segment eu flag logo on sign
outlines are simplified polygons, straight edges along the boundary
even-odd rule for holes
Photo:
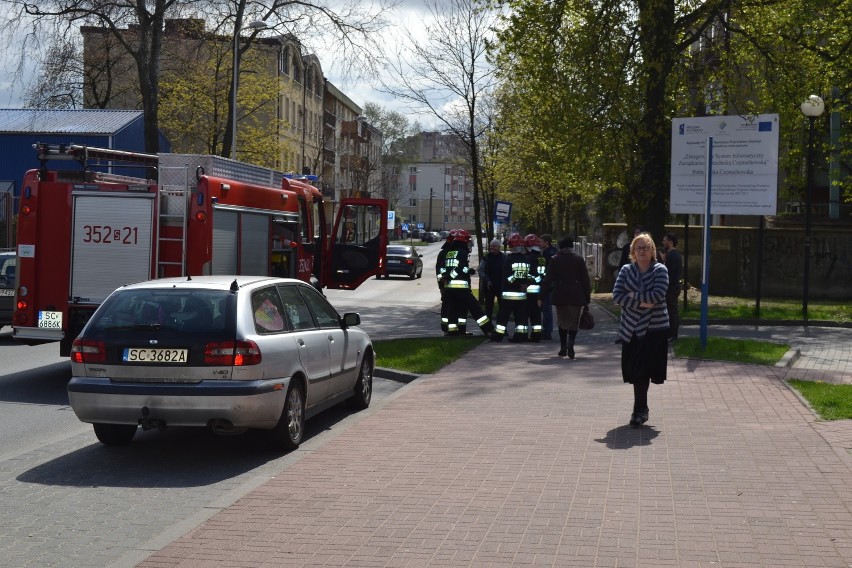
[[[771,132],[772,130],[772,123],[771,121],[767,121],[765,122],[759,122],[758,125],[758,131],[761,132]]]

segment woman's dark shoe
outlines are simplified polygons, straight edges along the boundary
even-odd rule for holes
[[[642,422],[638,413],[633,413],[631,416],[629,423],[629,426],[632,427],[636,428],[641,427],[642,423]]]
[[[649,418],[649,412],[647,409],[646,411],[639,413],[638,414],[638,418],[641,424],[643,424],[647,422]]]
[[[567,350],[567,354],[569,358],[573,360],[575,357],[575,352],[573,346],[569,346]]]
[[[562,347],[557,353],[559,357],[564,357],[567,355],[567,351],[566,348]]]

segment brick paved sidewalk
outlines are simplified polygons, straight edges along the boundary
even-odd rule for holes
[[[554,342],[520,345],[487,343],[434,375],[421,377],[380,408],[212,518],[139,564],[143,568],[323,566],[575,566],[852,567],[852,458],[781,380],[787,369],[713,362],[672,360],[666,385],[650,387],[650,422],[640,430],[626,427],[632,405],[632,389],[620,380],[618,348],[590,335],[579,339],[576,361],[554,357]],[[833,427],[849,430],[847,421]]]

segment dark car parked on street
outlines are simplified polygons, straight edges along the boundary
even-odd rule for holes
[[[13,251],[4,251],[0,253],[0,327],[11,325],[15,299],[15,283],[16,253]]]
[[[249,276],[202,276],[160,279],[121,287],[107,298],[74,341],[71,350],[72,378],[67,387],[71,407],[81,421],[92,423],[97,438],[106,445],[127,444],[139,428],[207,427],[218,433],[231,434],[250,429],[267,430],[271,446],[284,450],[296,449],[304,438],[306,419],[339,402],[348,401],[355,409],[366,409],[371,402],[374,355],[369,335],[358,327],[361,319],[357,313],[340,314],[314,287],[300,280]]]
[[[421,278],[423,269],[422,255],[418,253],[414,246],[389,244],[387,248],[384,277],[388,277],[392,275],[407,275],[410,279]],[[381,278],[382,274],[378,274],[376,278]]]
[[[421,242],[437,242],[442,240],[438,232],[425,232],[421,237]]]

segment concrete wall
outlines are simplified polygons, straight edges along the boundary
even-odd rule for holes
[[[711,295],[724,295],[750,297],[756,296],[759,268],[759,229],[748,227],[710,227],[710,267],[709,290]],[[809,298],[852,299],[852,226],[813,226],[812,231],[812,249],[810,269]],[[803,292],[804,250],[804,228],[765,228],[763,232],[761,290],[761,297],[801,297]],[[701,288],[703,238],[701,226],[690,226],[687,243],[683,226],[667,226],[665,230],[674,232],[679,238],[678,247],[684,255],[686,264],[685,279],[690,285]],[[603,224],[604,268],[597,291],[611,291],[618,268],[622,245],[628,241],[625,224]],[[662,235],[653,235],[655,242],[661,247]]]

